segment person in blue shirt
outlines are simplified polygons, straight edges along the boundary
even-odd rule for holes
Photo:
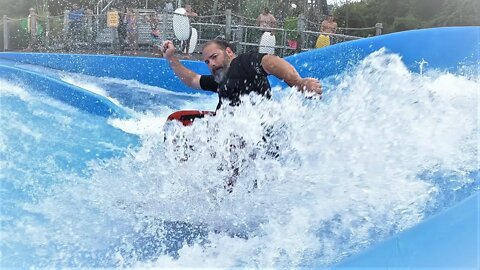
[[[83,8],[80,8],[78,4],[73,4],[72,9],[69,13],[68,15],[69,23],[69,41],[71,45],[75,45],[79,42],[83,41],[83,30],[84,22],[83,17],[84,19],[85,12]],[[67,48],[68,51],[72,48]]]

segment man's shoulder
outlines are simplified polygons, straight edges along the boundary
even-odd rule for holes
[[[266,55],[265,53],[261,53],[253,51],[248,51],[250,52],[247,52],[240,54],[236,57],[239,62],[249,61],[256,60],[260,60]]]
[[[249,52],[243,53],[239,55],[235,58],[235,62],[232,61],[232,66],[237,66],[233,69],[237,70],[241,70],[250,74],[251,70],[252,71],[257,74],[259,74],[263,73],[262,61],[263,57],[268,54],[262,53],[260,53],[252,51],[253,52]]]

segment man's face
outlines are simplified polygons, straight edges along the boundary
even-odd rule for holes
[[[333,19],[334,17],[330,15],[327,17],[327,19],[329,22],[333,22]]]
[[[224,79],[227,73],[230,66],[230,63],[234,55],[230,48],[226,48],[226,51],[219,48],[217,44],[210,44],[204,48],[202,53],[204,62],[207,64],[216,82],[219,83]]]

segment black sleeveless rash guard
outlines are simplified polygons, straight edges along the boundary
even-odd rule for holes
[[[271,97],[271,89],[267,78],[267,74],[261,65],[261,61],[265,54],[254,52],[249,52],[236,56],[231,62],[230,67],[223,81],[219,83],[215,82],[213,75],[202,75],[200,79],[200,87],[204,90],[217,92],[219,96],[219,102],[217,106],[217,111],[221,106],[224,101],[233,107],[239,105],[241,96],[250,94],[251,91],[269,98]]]

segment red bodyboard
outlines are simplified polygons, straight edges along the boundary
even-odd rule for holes
[[[198,118],[202,118],[207,115],[210,116],[214,116],[215,112],[211,111],[207,111],[189,110],[181,110],[183,111],[179,111],[175,112],[168,116],[167,120],[170,121],[175,120],[181,122],[183,126],[190,126],[193,122],[194,120]]]

